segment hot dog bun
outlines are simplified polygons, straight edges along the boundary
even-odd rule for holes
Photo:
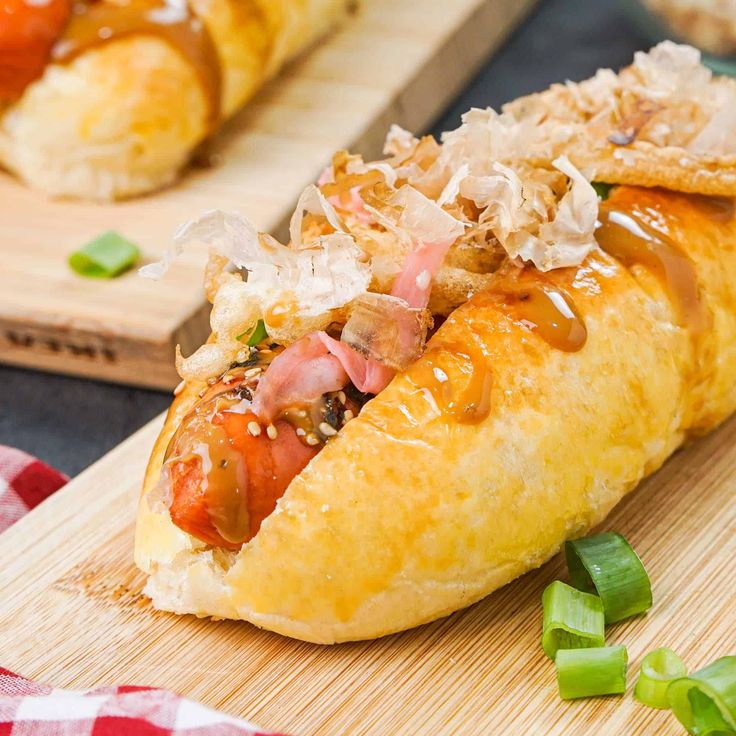
[[[205,25],[206,43],[212,46],[212,60],[192,63],[192,54],[200,53],[149,31],[127,35],[91,46],[64,63],[49,63],[42,77],[27,87],[20,99],[0,110],[0,163],[32,186],[54,195],[104,200],[124,198],[153,191],[172,182],[200,142],[214,130],[214,124],[236,112],[255,90],[288,60],[326,32],[345,13],[346,0],[190,0],[190,12]],[[219,76],[219,92],[204,85],[201,71]]]
[[[623,263],[601,251],[592,252],[581,266],[544,273],[545,284],[571,295],[589,333],[584,349],[572,353],[554,348],[492,297],[494,290],[505,289],[517,270],[505,266],[492,276],[490,286],[455,311],[429,341],[426,354],[371,401],[295,478],[258,534],[237,553],[209,547],[174,527],[166,510],[151,509],[150,493],[158,481],[165,449],[181,418],[195,402],[201,386],[192,382],[175,400],[149,464],[140,505],[136,535],[136,563],[150,576],[146,590],[158,608],[201,616],[239,618],[292,637],[322,643],[378,637],[435,619],[472,603],[553,556],[567,538],[579,536],[601,521],[620,499],[691,436],[710,430],[736,409],[736,286],[731,276],[736,268],[736,219],[718,214],[705,199],[671,192],[622,186],[611,195],[610,206],[650,212],[663,232],[686,254],[696,274],[702,309],[695,323],[682,313],[677,296],[651,268]],[[426,370],[439,359],[451,385],[466,387],[468,375],[486,372],[491,381],[489,414],[476,424],[465,423],[427,398]]]

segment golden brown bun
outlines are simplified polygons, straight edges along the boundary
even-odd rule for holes
[[[152,191],[172,182],[208,132],[208,104],[206,94],[191,63],[175,48],[156,36],[124,37],[88,50],[68,64],[49,64],[43,77],[28,87],[19,101],[0,113],[0,163],[31,185],[54,195],[104,200],[124,198]],[[221,107],[223,119],[233,114],[282,64],[325,33],[344,14],[347,0],[192,0],[190,7],[204,21],[217,49],[223,76]]]
[[[659,147],[645,141],[636,141],[625,148],[625,156],[617,157],[618,149],[610,143],[594,143],[590,140],[577,141],[569,157],[578,168],[594,172],[597,181],[615,184],[629,184],[641,186],[666,186],[677,191],[716,195],[733,196],[736,191],[736,156],[715,156],[695,155],[676,147]]]
[[[256,537],[237,554],[213,550],[174,527],[166,512],[153,513],[146,495],[157,482],[166,445],[179,420],[196,399],[198,386],[190,386],[176,399],[149,465],[138,518],[135,562],[150,575],[147,591],[158,608],[184,613],[241,618],[288,636],[323,643],[376,637],[424,623],[468,605],[550,558],[568,538],[583,535],[646,475],[654,471],[691,434],[710,430],[736,407],[736,221],[718,222],[697,199],[664,191],[620,187],[611,201],[660,208],[673,237],[691,256],[712,323],[699,342],[676,319],[673,304],[656,275],[639,265],[628,269],[601,252],[593,254],[580,268],[551,271],[545,278],[570,290],[588,328],[588,342],[578,353],[559,351],[478,295],[456,310],[431,340],[427,350],[468,346],[483,352],[493,379],[490,415],[479,424],[463,424],[438,414],[406,375],[400,375],[337,435],[293,482]],[[463,380],[459,373],[448,370],[450,382]],[[410,372],[429,359],[424,355]]]

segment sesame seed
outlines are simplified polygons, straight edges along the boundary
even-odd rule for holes
[[[246,370],[244,374],[245,378],[250,378],[254,377],[260,373],[262,368],[258,367],[254,367],[247,370]]]
[[[338,399],[340,403],[345,404],[347,399],[346,395],[344,391],[339,391],[337,395]]]
[[[236,355],[236,361],[240,363],[245,362],[248,356],[245,350],[240,350]]]
[[[178,396],[183,390],[186,384],[186,383],[183,379],[176,387],[174,390],[173,394],[174,396]]]
[[[433,367],[433,373],[436,380],[440,383],[444,383],[449,380],[448,376],[445,371],[444,371],[438,367]]]
[[[337,430],[326,422],[321,422],[318,427],[319,431],[325,436],[328,437],[333,436],[337,434]]]
[[[217,378],[215,377],[211,377],[207,379],[207,384],[210,386],[215,385],[213,384],[217,383]]]
[[[314,446],[320,443],[320,441],[314,434],[310,433],[306,438],[306,443],[309,445]]]
[[[304,429],[300,427],[297,427],[296,430],[296,435],[301,437],[306,435],[306,433]]]
[[[354,418],[354,416],[355,416],[353,411],[348,409],[344,413],[344,422],[346,423]]]
[[[247,429],[250,434],[255,437],[260,435],[262,430],[260,425],[256,421],[252,421],[247,424]]]
[[[278,432],[276,428],[273,424],[269,424],[266,429],[266,432],[269,438],[272,440],[276,439],[278,435]]]

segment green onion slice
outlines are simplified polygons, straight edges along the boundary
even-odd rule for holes
[[[712,699],[696,687],[688,692],[688,699],[693,712],[694,725],[689,732],[698,736],[732,736],[736,733],[736,729],[727,723],[719,707]]]
[[[652,594],[650,580],[641,561],[624,537],[617,533],[607,532],[581,539],[567,542],[565,548],[568,569],[573,585],[580,590],[597,593],[602,601],[605,613],[605,622],[609,624],[644,612],[652,606]]]
[[[605,641],[604,634],[605,623],[602,602],[597,596],[582,592],[560,581],[555,581],[546,588],[543,594],[543,622],[542,645],[544,652],[553,660],[559,649],[574,649],[604,646]]]
[[[592,182],[592,186],[598,196],[599,200],[604,201],[610,196],[610,192],[614,185],[600,182]]]
[[[255,347],[268,337],[268,335],[264,321],[259,319],[255,327],[252,332],[246,331],[236,337],[237,340],[242,341],[248,334],[249,336],[246,344],[250,347]]]
[[[736,734],[736,656],[726,656],[715,661],[692,675],[674,680],[667,689],[667,697],[674,714],[693,736],[721,736],[727,734]]]
[[[635,687],[634,695],[637,700],[647,706],[659,709],[666,709],[670,708],[667,696],[667,690],[669,685],[673,680],[687,675],[687,667],[675,652],[669,648],[663,647],[648,653],[641,662],[640,674]]]
[[[555,660],[559,693],[561,698],[565,700],[602,695],[623,694],[626,688],[626,675],[628,659],[626,648],[622,646],[578,649],[560,649],[557,653]]]
[[[139,248],[116,232],[108,231],[99,236],[82,247],[70,256],[68,262],[71,269],[81,276],[93,278],[112,278],[119,275],[131,267],[138,259],[140,255]]]

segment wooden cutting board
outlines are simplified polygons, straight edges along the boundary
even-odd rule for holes
[[[677,650],[693,670],[724,654],[736,654],[736,442],[736,418],[674,457],[616,509],[604,527],[622,532],[641,555],[653,581],[655,607],[646,615],[608,628],[608,642],[626,644],[631,658],[627,696],[564,703],[557,696],[553,666],[540,649],[541,592],[549,581],[565,574],[560,556],[468,609],[429,625],[381,640],[324,647],[290,640],[241,622],[199,620],[154,611],[141,591],[145,579],[131,564],[134,509],[147,455],[162,421],[160,416],[0,536],[0,664],[24,675],[73,689],[124,683],[166,687],[269,728],[301,736],[551,734],[568,736],[681,735],[685,733],[669,713],[647,709],[634,701],[631,692],[642,655],[664,644]]]
[[[458,92],[490,52],[499,45],[537,0],[363,0],[361,10],[344,27],[270,83],[213,141],[212,152],[224,162],[211,170],[189,170],[176,187],[146,198],[110,205],[53,201],[0,173],[0,362],[154,387],[172,388],[177,382],[172,360],[174,346],[179,342],[187,355],[208,335],[208,309],[201,289],[204,249],[194,249],[159,284],[143,281],[133,271],[109,283],[82,279],[67,268],[66,256],[103,231],[115,228],[141,246],[146,261],[156,260],[170,244],[172,233],[181,222],[211,208],[243,211],[263,230],[280,232],[304,186],[314,180],[336,150],[346,148],[377,158],[391,121],[413,130],[424,130]]]

